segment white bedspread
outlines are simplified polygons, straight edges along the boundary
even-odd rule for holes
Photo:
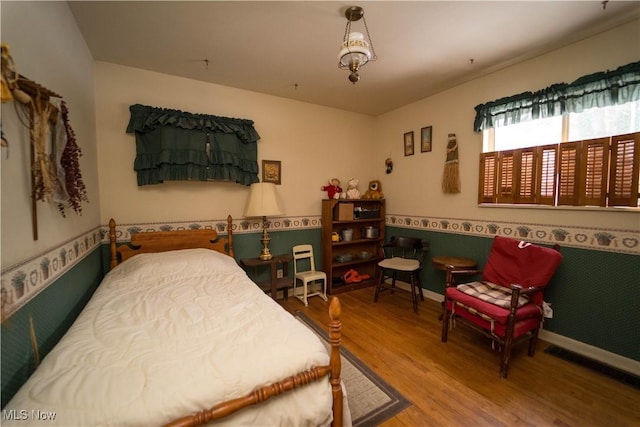
[[[328,353],[317,337],[258,288],[230,257],[206,249],[194,249],[152,254],[143,254],[126,261],[109,273],[75,323],[27,382],[4,409],[3,425],[126,426],[146,426],[159,425],[218,403],[247,394],[259,385],[265,385],[316,365],[328,365]],[[245,410],[223,421],[220,425],[301,426],[320,426],[330,424],[332,402],[329,382],[326,378],[319,382]],[[7,420],[6,414],[11,410],[14,417],[26,420]],[[39,422],[37,417],[55,417]]]

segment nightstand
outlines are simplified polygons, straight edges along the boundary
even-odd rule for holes
[[[277,291],[282,289],[284,299],[288,300],[288,288],[293,286],[293,278],[288,275],[288,265],[293,259],[292,255],[286,254],[274,255],[272,259],[268,260],[263,260],[259,258],[245,258],[240,260],[240,263],[249,274],[248,267],[252,267],[253,272],[250,276],[263,291],[270,291],[271,296],[274,300],[277,299]],[[268,266],[270,271],[269,279],[264,281],[257,281],[259,270]],[[277,277],[278,265],[282,266],[283,275],[282,279]]]

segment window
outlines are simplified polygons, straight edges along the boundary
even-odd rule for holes
[[[586,139],[631,133],[640,131],[640,100],[619,105],[608,106],[600,108],[591,108],[579,113],[569,113],[568,118],[568,140],[572,141]]]
[[[639,169],[636,162],[640,151],[637,134],[640,130],[640,100],[619,105],[589,109],[582,112],[528,121],[483,131],[483,143],[486,152],[481,157],[479,203],[534,204],[557,206],[640,206],[637,197]],[[564,142],[563,135],[567,135],[572,142]],[[617,132],[618,136],[609,138],[610,132]]]
[[[619,105],[588,109],[581,112],[521,122],[512,125],[497,127],[483,131],[483,143],[484,151],[498,151],[573,141],[631,133],[640,131],[640,100]]]
[[[475,106],[474,131],[483,131],[483,152],[480,157],[480,174],[478,199],[480,203],[499,203],[588,206],[640,206],[638,198],[640,167],[640,60],[611,70],[583,76],[570,83],[558,83],[534,92],[525,92]]]
[[[484,151],[499,151],[511,149],[515,149],[550,144],[556,144],[562,142],[563,120],[561,115],[552,117],[529,121],[522,122],[512,125],[493,128],[493,142],[491,139],[491,132],[485,131],[483,138],[485,149]]]

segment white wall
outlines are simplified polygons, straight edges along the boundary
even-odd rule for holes
[[[555,83],[570,82],[583,75],[615,68],[638,60],[640,51],[640,21],[636,21],[552,52],[487,75],[378,117],[376,123],[376,165],[381,165],[386,157],[392,157],[395,165],[393,174],[383,176],[382,180],[387,200],[387,213],[401,215],[429,215],[444,218],[469,218],[499,221],[524,221],[532,223],[612,226],[633,230],[640,229],[639,212],[604,212],[600,209],[587,210],[480,208],[477,203],[479,156],[482,150],[482,134],[472,131],[476,105],[523,92],[542,89]],[[462,190],[461,194],[444,194],[441,189],[448,133],[456,133],[459,146],[460,168]],[[420,127],[433,126],[433,152],[419,153]],[[416,137],[416,155],[403,157],[403,133],[412,130]]]
[[[83,204],[83,215],[79,216],[69,209],[66,219],[61,216],[53,203],[37,202],[37,212],[39,239],[35,242],[32,236],[31,215],[29,147],[29,133],[19,122],[12,102],[2,104],[2,129],[10,144],[9,148],[1,148],[1,199],[2,207],[1,252],[3,269],[81,234],[98,226],[100,209],[96,165],[93,60],[72,16],[66,2],[2,2],[0,4],[2,42],[8,44],[18,72],[62,96],[68,105],[71,125],[75,132],[78,144],[82,152],[80,164],[89,202]]]
[[[332,177],[338,177],[344,184],[352,176],[359,178],[364,190],[368,181],[375,178],[373,158],[374,118],[367,116],[243,90],[102,62],[96,62],[97,132],[101,203],[101,223],[105,223],[112,217],[120,223],[207,219],[221,219],[230,214],[235,218],[242,218],[249,187],[231,183],[207,182],[167,182],[157,185],[138,187],[133,166],[135,155],[135,136],[125,132],[130,117],[129,105],[140,104],[204,114],[253,120],[255,128],[261,136],[258,146],[258,164],[262,159],[282,161],[282,185],[277,187],[287,216],[320,215],[322,199],[327,195],[319,190]]]

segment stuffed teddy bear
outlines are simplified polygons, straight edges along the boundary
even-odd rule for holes
[[[342,188],[340,186],[340,182],[337,178],[333,178],[329,180],[329,185],[323,186],[321,187],[321,191],[327,191],[328,198],[331,199],[339,199],[342,192]]]
[[[374,180],[369,182],[368,190],[367,190],[363,196],[364,199],[382,199],[385,197],[384,196],[381,189],[381,182],[377,180]]]
[[[346,193],[346,198],[349,199],[358,199],[361,197],[361,193],[357,187],[359,183],[359,179],[351,178],[348,182],[348,187]]]

